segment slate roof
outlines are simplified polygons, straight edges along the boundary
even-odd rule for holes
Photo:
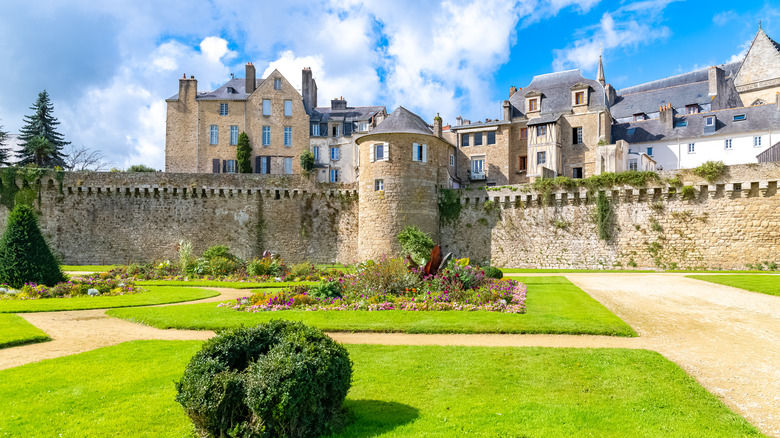
[[[401,105],[368,134],[369,135],[384,133],[409,133],[429,135],[433,135],[432,129],[422,118],[403,107]]]
[[[247,99],[248,95],[245,91],[245,85],[246,83],[244,78],[235,78],[230,80],[214,91],[204,92],[198,92],[195,100],[222,100],[243,101]],[[167,101],[177,101],[179,97],[178,93],[167,99]],[[257,89],[264,80],[265,79],[256,79],[256,87]],[[232,88],[234,92],[229,92],[227,88]]]
[[[571,87],[579,83],[590,86],[590,95],[589,108],[606,108],[606,102],[604,88],[598,81],[584,78],[579,69],[534,76],[529,85],[516,93],[509,99],[513,112],[513,117],[522,117],[526,115],[525,104],[525,94],[532,92],[542,92],[541,109],[541,115],[571,113],[572,107]]]
[[[616,124],[611,126],[612,142],[624,140],[631,144],[670,140],[697,138],[705,139],[711,135],[737,134],[746,132],[765,131],[780,125],[780,112],[774,104],[747,107],[733,108],[681,116],[675,116],[675,125],[682,120],[686,120],[689,125],[682,127],[666,128],[659,118],[641,121]],[[705,130],[705,116],[716,116],[716,124],[715,129]],[[733,116],[745,113],[746,119],[742,121],[734,121]],[[634,129],[633,133],[629,134],[629,129]]]
[[[640,113],[653,113],[658,112],[659,108],[670,103],[676,108],[682,108],[686,105],[695,104],[703,105],[711,102],[708,80],[709,68],[699,70],[618,90],[616,99],[610,109],[613,118],[618,119],[631,116]],[[733,80],[735,74],[742,61],[720,66],[725,72],[727,87],[734,87]]]
[[[377,114],[385,110],[385,106],[368,106],[364,107],[348,107],[345,109],[333,109],[329,107],[315,107],[310,115],[311,121],[318,121],[322,122],[333,121],[349,122],[366,121]]]

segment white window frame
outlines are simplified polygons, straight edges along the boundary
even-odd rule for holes
[[[754,147],[761,147],[761,144],[762,136],[758,135],[760,136],[754,136],[753,139],[753,143]]]
[[[319,146],[314,146],[312,151],[313,153],[315,162],[319,162],[319,150],[320,150]]]
[[[292,127],[284,127],[284,146],[289,147],[293,146],[292,145]]]
[[[329,181],[332,183],[335,183],[340,181],[339,178],[339,169],[330,169]]]
[[[694,154],[695,152],[695,143],[688,143],[688,144],[687,148],[688,154]]]
[[[285,157],[283,160],[284,174],[292,174],[292,158]]]
[[[715,122],[715,117],[713,116],[708,116],[706,117],[705,118],[705,126],[714,126]]]
[[[228,104],[226,103],[220,103],[220,116],[227,116],[228,114]]]
[[[330,157],[331,161],[338,161],[340,158],[340,147],[331,147],[330,150]]]
[[[293,116],[292,115],[292,100],[284,100],[284,116],[289,117]]]
[[[339,137],[341,132],[340,125],[339,125],[336,124],[331,127],[331,133],[334,134],[333,137]],[[335,128],[335,132],[333,132],[334,130]]]
[[[470,160],[470,168],[472,176],[483,175],[485,174],[485,158],[484,154],[479,156],[471,157]]]
[[[413,155],[412,159],[416,162],[423,162],[423,163],[427,162],[427,144],[412,143],[414,144],[412,149]]]
[[[219,136],[218,132],[218,126],[216,125],[210,125],[210,131],[209,144],[213,145],[217,145],[218,143]]]
[[[384,183],[383,179],[375,179],[375,191],[384,191]]]
[[[729,138],[724,140],[724,149],[727,150],[732,150],[733,148],[733,139],[731,138]]]
[[[455,155],[451,153],[450,156],[450,166],[453,167],[455,166]]]
[[[359,125],[360,132],[367,132],[368,130],[368,123],[366,122],[360,122]]]
[[[265,146],[270,146],[271,138],[271,127],[269,126],[263,126],[262,129],[262,145]]]
[[[370,161],[372,162],[385,161],[389,161],[389,146],[385,143],[377,143],[370,146]],[[379,157],[379,151],[383,152],[382,153],[382,158]]]
[[[536,158],[537,162],[537,166],[541,165],[546,164],[546,151],[537,151],[537,155]],[[539,159],[542,158],[541,160]]]
[[[281,79],[279,78],[274,78],[274,89],[277,90],[281,90]]]
[[[238,126],[236,125],[231,125],[230,128],[230,145],[237,145],[239,135],[238,132]]]
[[[320,136],[320,123],[318,122],[314,123],[312,123],[310,124],[311,128],[311,136],[317,137]]]
[[[632,170],[634,171],[638,170],[638,159],[629,159],[628,162],[628,170]]]
[[[264,99],[262,100],[263,112],[263,116],[271,116],[271,100],[269,99]]]

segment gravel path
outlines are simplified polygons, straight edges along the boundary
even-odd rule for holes
[[[686,278],[681,274],[621,274],[576,273],[547,275],[563,275],[603,304],[639,332],[640,338],[624,338],[600,336],[539,335],[436,335],[357,333],[331,333],[332,338],[344,343],[406,345],[527,346],[597,348],[643,348],[657,351],[678,364],[710,391],[768,435],[780,437],[780,361],[780,298]],[[215,335],[208,331],[162,330],[107,317],[104,310],[88,310],[21,314],[25,319],[51,336],[53,341],[0,350],[0,370],[36,361],[78,353],[131,340],[148,339],[183,340],[205,340]],[[216,288],[222,295],[197,302],[213,302],[245,296],[249,291]]]

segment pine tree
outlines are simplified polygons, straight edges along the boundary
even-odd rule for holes
[[[248,135],[243,131],[239,136],[238,140],[237,149],[237,155],[238,173],[252,173],[251,162],[250,158],[252,149],[250,143]]]
[[[35,111],[32,115],[23,117],[25,125],[21,128],[20,138],[23,149],[17,155],[21,159],[20,165],[34,163],[44,167],[64,166],[64,156],[62,151],[64,146],[71,143],[65,141],[63,135],[56,131],[56,126],[60,123],[53,115],[53,105],[50,100],[48,93],[44,90],[39,94],[35,104],[29,108]],[[52,147],[51,152],[41,157],[36,157],[36,151],[33,146],[41,146],[32,141],[37,137],[44,137]]]
[[[26,283],[44,284],[50,286],[66,280],[59,266],[39,228],[37,216],[31,206],[24,204],[18,204],[9,215],[5,232],[0,242],[0,284],[6,284],[18,289]]]
[[[10,159],[7,147],[5,148],[8,137],[8,133],[4,130],[0,124],[0,166],[7,166],[9,163],[8,159]]]

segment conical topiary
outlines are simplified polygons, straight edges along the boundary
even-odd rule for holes
[[[44,284],[50,286],[66,280],[59,266],[39,228],[37,216],[30,205],[18,204],[9,215],[5,232],[0,241],[0,284],[6,284],[18,289],[26,283]]]

